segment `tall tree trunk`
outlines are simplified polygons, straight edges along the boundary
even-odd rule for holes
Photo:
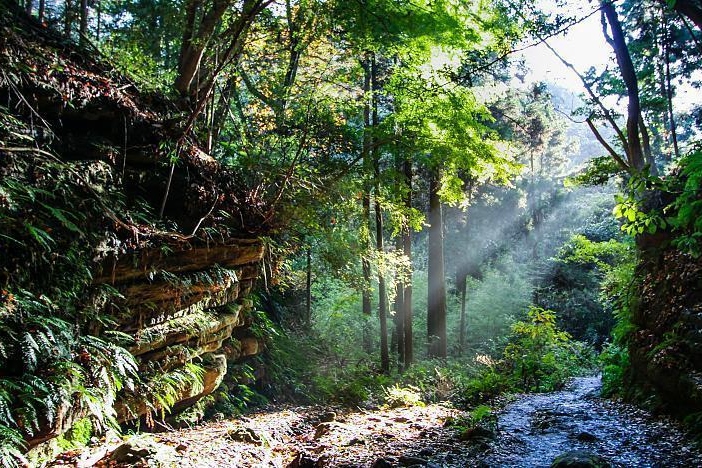
[[[641,171],[646,165],[640,134],[639,124],[641,117],[640,97],[636,72],[625,39],[621,24],[614,6],[609,0],[601,0],[600,3],[602,12],[609,24],[612,36],[606,36],[614,50],[616,58],[627,92],[628,101],[627,120],[627,146],[626,150],[629,166],[635,170]]]
[[[46,0],[40,0],[39,4],[38,13],[38,21],[43,24],[45,14],[46,4]]]
[[[95,0],[96,16],[96,42],[99,43],[100,41],[102,29],[102,9],[101,0]]]
[[[427,325],[429,346],[428,351],[429,357],[436,357],[443,358],[447,356],[446,311],[446,293],[443,248],[443,222],[442,209],[439,195],[440,185],[440,175],[438,170],[434,168],[430,176],[429,213],[428,266],[428,302]]]
[[[397,355],[398,371],[401,372],[404,370],[405,356],[405,345],[404,341],[405,337],[404,311],[405,307],[404,302],[404,298],[405,278],[398,277],[396,282],[395,301],[394,312],[395,310],[394,323],[395,325],[391,345],[391,349],[396,349]],[[397,239],[396,249],[399,251],[403,250],[404,232],[401,232]]]
[[[388,344],[387,309],[387,298],[386,283],[383,268],[378,268],[378,314],[380,325],[380,346],[381,368],[385,373],[389,373],[390,369],[389,349]],[[376,194],[375,203],[376,239],[376,246],[379,256],[383,255],[384,251],[383,230],[383,223],[382,212],[378,196]],[[379,177],[379,170],[375,171]]]
[[[202,5],[201,0],[191,0],[188,4],[186,11],[186,20],[177,78],[175,82],[175,89],[182,94],[188,94],[194,78],[199,70],[205,49],[218,23],[231,3],[231,0],[214,0],[212,7],[204,15],[195,32],[195,20],[198,10]],[[242,15],[246,14],[247,5],[254,2],[244,1]],[[191,36],[186,37],[187,33]]]
[[[33,7],[33,0],[25,0],[25,10],[27,14],[27,15],[31,16],[32,15]]]
[[[671,5],[674,10],[685,16],[693,22],[694,22],[698,29],[702,30],[702,1],[698,0],[677,0],[672,2],[669,0],[659,0],[667,6]]]
[[[413,326],[412,322],[413,318],[412,297],[412,256],[411,231],[409,225],[406,225],[403,230],[403,252],[408,262],[410,269],[407,280],[404,284],[403,299],[403,311],[402,311],[404,327],[404,369],[408,369],[413,361]],[[407,191],[405,197],[405,206],[408,212],[412,207],[412,163],[408,156],[404,162],[404,170],[405,182]]]
[[[64,27],[63,34],[66,38],[70,38],[73,26],[74,14],[74,0],[65,0],[64,7]]]
[[[79,42],[81,46],[85,45],[87,40],[88,28],[89,11],[88,6],[88,0],[81,0],[80,9],[80,13]]]
[[[674,151],[675,158],[680,159],[680,153],[677,136],[676,122],[673,109],[673,91],[671,81],[670,58],[670,46],[671,38],[668,29],[669,25],[665,11],[662,12],[664,29],[662,43],[663,41],[663,58],[665,65],[665,81],[664,94],[667,105],[667,111],[669,123],[669,129]]]
[[[375,131],[379,124],[377,92],[379,87],[377,82],[378,68],[375,54],[371,59],[371,83],[372,105],[372,132],[371,136],[373,165],[375,184],[375,215],[376,237],[376,247],[379,259],[384,253],[384,244],[383,219],[380,198],[380,153],[375,142]],[[388,341],[387,317],[388,313],[385,274],[382,268],[378,268],[378,313],[380,325],[380,345],[381,369],[387,374],[389,374],[390,368]]]
[[[312,291],[311,292],[312,284],[312,277],[311,246],[308,246],[306,254],[306,293],[305,316],[305,325],[308,329],[311,325],[311,313]]]
[[[460,357],[465,352],[466,338],[466,303],[467,281],[467,275],[464,271],[458,272],[457,287],[460,293],[460,309],[459,332],[459,348],[458,352]]]
[[[364,96],[364,128],[362,154],[363,170],[362,221],[361,246],[362,250],[362,272],[363,276],[362,293],[362,311],[364,319],[363,336],[364,350],[368,353],[372,352],[372,340],[369,329],[370,325],[369,320],[372,314],[371,291],[371,269],[370,262],[367,256],[370,250],[370,191],[369,178],[372,165],[370,152],[371,142],[371,102],[371,72],[370,59],[366,56],[362,63],[364,71],[364,82],[363,86]]]

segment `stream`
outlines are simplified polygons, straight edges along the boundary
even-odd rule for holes
[[[604,399],[599,397],[601,382],[599,377],[581,377],[573,380],[569,386],[562,391],[545,394],[530,394],[521,396],[514,402],[506,406],[498,418],[498,435],[481,461],[482,466],[521,467],[548,467],[557,456],[567,451],[582,450],[601,456],[613,466],[632,467],[697,467],[702,466],[702,456],[692,442],[674,422],[652,417],[645,412],[632,406]]]

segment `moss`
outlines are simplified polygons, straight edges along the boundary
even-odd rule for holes
[[[69,450],[86,446],[90,440],[94,433],[94,428],[90,418],[83,418],[76,421],[68,431],[67,431],[57,439],[58,445],[62,450]]]
[[[215,397],[212,395],[208,395],[195,403],[195,404],[185,409],[176,415],[173,419],[173,421],[177,427],[190,427],[202,421],[210,408],[214,406],[215,402]]]

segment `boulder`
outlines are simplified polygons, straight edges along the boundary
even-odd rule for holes
[[[555,458],[551,465],[551,468],[609,468],[611,465],[606,459],[592,452],[584,450],[576,450],[563,453]]]

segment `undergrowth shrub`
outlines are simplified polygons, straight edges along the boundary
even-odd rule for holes
[[[602,395],[606,397],[622,396],[624,392],[624,386],[625,374],[630,364],[628,349],[624,346],[614,343],[612,343],[603,350],[599,357],[600,362],[602,366]]]
[[[424,401],[432,403],[459,399],[476,375],[476,366],[468,359],[455,359],[421,361],[414,364],[400,377],[400,382],[417,388],[420,392]]]
[[[384,388],[384,405],[391,408],[421,406],[425,406],[418,388],[411,385],[405,386],[395,383],[394,385]]]
[[[463,402],[467,405],[475,404],[493,399],[502,394],[511,390],[512,387],[507,376],[499,371],[493,366],[483,368],[473,379],[471,379],[468,383],[463,394]]]
[[[319,396],[322,402],[337,403],[347,405],[357,405],[376,402],[382,394],[384,388],[392,384],[392,379],[381,372],[376,367],[365,362],[361,362],[356,365],[346,367],[330,374],[314,376],[314,381]]]
[[[581,344],[572,341],[569,334],[556,328],[556,317],[555,312],[532,306],[528,312],[528,320],[516,322],[512,327],[512,336],[504,351],[504,364],[509,374],[510,381],[515,389],[525,391],[546,392],[561,388],[570,377],[591,369],[594,357],[592,350]]]

